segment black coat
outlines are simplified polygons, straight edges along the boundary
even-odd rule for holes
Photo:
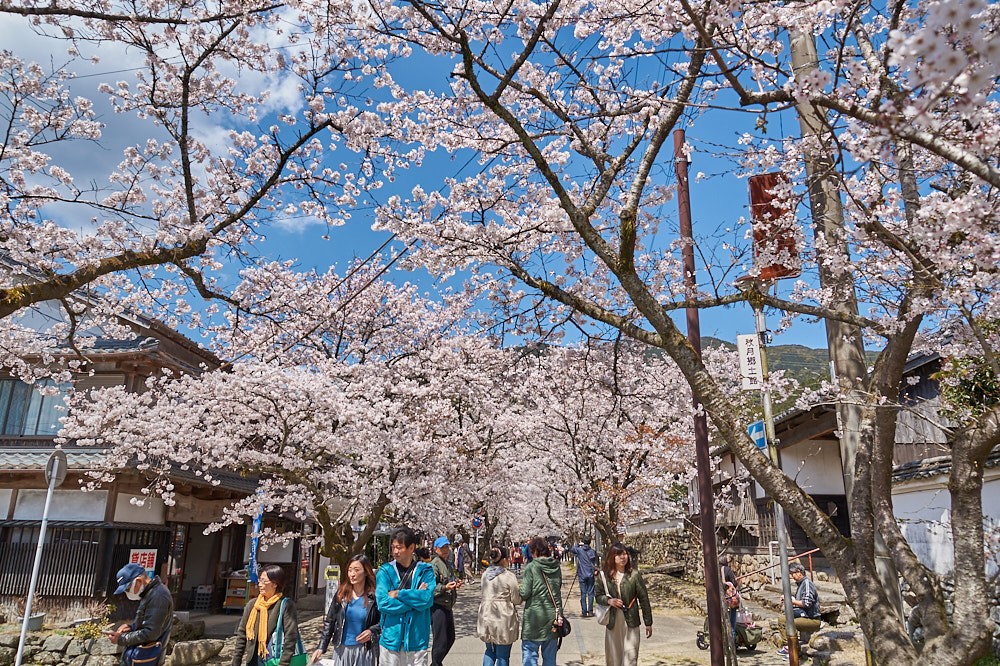
[[[338,646],[343,644],[343,633],[345,624],[346,612],[349,600],[339,601],[335,597],[325,617],[317,649],[325,653],[330,645]],[[369,629],[372,634],[372,639],[365,644],[366,649],[370,649],[378,643],[380,631],[380,615],[374,595],[369,593],[367,604],[367,613],[363,629]]]
[[[277,626],[280,604],[284,603],[284,607],[282,619],[283,631],[282,652],[280,660],[280,666],[289,666],[291,659],[295,652],[299,635],[297,624],[297,611],[293,600],[286,597],[268,609],[268,619],[267,636],[271,637]],[[246,605],[240,622],[235,634],[236,640],[233,653],[232,666],[239,666],[243,664],[252,665],[257,654],[258,641],[256,627],[253,633],[254,639],[247,640],[246,625],[256,600],[254,598]]]
[[[166,655],[166,645],[168,641],[173,618],[173,597],[157,576],[146,586],[140,595],[141,599],[136,614],[129,631],[120,636],[118,644],[127,647],[149,644],[160,639],[164,647],[161,651],[158,664],[162,664]]]

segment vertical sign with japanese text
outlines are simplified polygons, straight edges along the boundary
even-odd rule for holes
[[[738,352],[740,359],[740,366],[743,390],[762,389],[763,380],[759,338],[755,333],[747,335],[737,335],[737,342]]]

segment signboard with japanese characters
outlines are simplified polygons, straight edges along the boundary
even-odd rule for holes
[[[157,553],[157,549],[130,549],[129,563],[137,563],[145,569],[149,577],[155,576],[155,570]]]
[[[759,339],[755,333],[747,335],[737,335],[737,342],[738,352],[740,359],[740,366],[743,390],[761,389],[763,380]]]

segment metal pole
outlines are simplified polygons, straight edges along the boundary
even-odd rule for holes
[[[784,509],[778,502],[773,502],[775,515],[776,539],[778,543],[782,585],[782,589],[789,664],[793,666],[798,666],[799,651],[797,634],[795,628],[791,600],[791,586],[788,568],[788,553]],[[755,328],[758,335],[761,359],[762,383],[761,395],[764,414],[765,433],[768,453],[772,463],[780,469],[780,460],[775,433],[769,381],[769,374],[766,350],[767,336],[765,316],[760,301],[752,304],[755,317]]]
[[[696,393],[693,398],[695,410],[694,427],[699,504],[699,516],[702,539],[711,662],[712,666],[723,666],[725,659],[722,620],[721,586],[715,532],[714,496],[706,417]],[[685,290],[690,296],[696,288],[692,225],[688,175],[688,160],[684,153],[685,131],[678,129],[673,132],[675,169],[677,176],[679,217]],[[699,314],[697,308],[686,308],[686,318],[689,343],[700,357],[701,351]]]
[[[16,655],[15,666],[21,666],[31,612],[31,608],[39,573],[46,532],[49,511],[51,502],[58,479],[55,475],[51,475],[49,482],[40,529],[38,542],[25,607],[20,637]]]

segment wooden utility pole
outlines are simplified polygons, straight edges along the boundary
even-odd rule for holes
[[[711,662],[712,666],[721,666],[725,663],[724,638],[722,619],[721,586],[715,531],[714,495],[706,416],[696,393],[693,398],[695,408],[694,427],[700,527],[702,539]],[[696,288],[696,280],[688,173],[688,159],[684,153],[685,131],[679,129],[674,131],[674,160],[677,177],[679,217],[685,290],[688,298],[693,298]],[[686,311],[688,340],[697,354],[701,356],[700,324],[698,308],[688,307]]]

